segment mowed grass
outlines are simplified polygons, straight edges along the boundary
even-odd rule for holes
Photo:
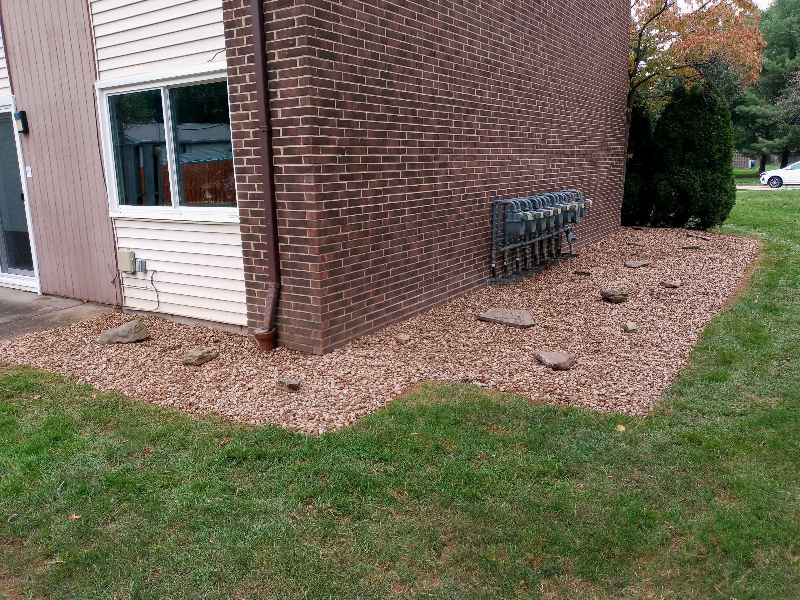
[[[753,169],[734,169],[734,174],[736,185],[760,185],[760,172],[757,167]],[[770,164],[766,166],[766,171],[776,170],[780,167],[778,164]]]
[[[6,369],[0,377],[0,597],[72,599],[460,598],[637,598],[797,599],[800,591],[800,192],[742,194],[724,232],[761,237],[764,257],[748,291],[708,327],[686,370],[653,415],[641,419],[549,407],[467,386],[424,386],[349,429],[314,439],[274,428],[241,427],[211,418],[199,419],[79,385],[46,373]]]

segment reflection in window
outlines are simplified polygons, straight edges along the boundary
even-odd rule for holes
[[[209,207],[236,206],[230,121],[226,81],[174,88],[170,90],[170,107],[172,115],[180,205]]]
[[[119,200],[119,205],[150,206],[171,205],[168,159],[166,149],[165,130],[161,90],[146,91],[110,96],[109,101],[111,127]]]

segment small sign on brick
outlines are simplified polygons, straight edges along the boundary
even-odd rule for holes
[[[535,322],[529,310],[497,308],[493,308],[477,316],[478,320],[490,323],[498,324],[510,327],[525,329],[535,326]]]

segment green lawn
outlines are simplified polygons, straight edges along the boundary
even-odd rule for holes
[[[736,185],[760,185],[760,171],[757,169],[734,169],[734,174]],[[769,164],[766,168],[767,171],[778,169],[781,166],[777,164]]]
[[[69,599],[430,598],[800,599],[800,192],[742,194],[724,232],[762,237],[765,253],[750,290],[708,327],[686,370],[649,418],[631,418],[535,405],[513,396],[486,393],[470,386],[423,387],[350,429],[313,439],[274,428],[239,427],[211,418],[198,419],[111,394],[93,394],[93,389],[44,373],[6,369],[0,376],[0,597]]]

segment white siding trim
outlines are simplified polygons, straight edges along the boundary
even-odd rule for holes
[[[99,80],[105,80],[215,63],[226,66],[222,4],[222,0],[89,0]]]
[[[133,249],[136,258],[145,259],[148,271],[134,274],[122,273],[123,295],[123,306],[129,310],[155,312],[240,326],[247,326],[247,309],[241,236],[238,225],[226,223],[182,223],[122,218],[115,218],[114,224],[118,248]]]
[[[11,98],[12,92],[11,94],[10,79],[8,73],[8,68],[3,39],[2,34],[2,30],[0,30],[0,105],[4,105],[3,98]]]

